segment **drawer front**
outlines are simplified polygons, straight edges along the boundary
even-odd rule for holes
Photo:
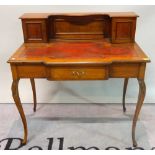
[[[46,76],[46,68],[44,66],[40,65],[17,65],[16,68],[16,72],[17,70],[18,77],[23,78],[45,78]]]
[[[122,63],[115,63],[111,65],[110,68],[109,77],[116,78],[126,78],[124,77],[129,78],[138,78],[140,69],[140,64],[138,63],[126,63],[120,64]]]
[[[48,79],[51,80],[100,80],[107,79],[108,77],[108,68],[106,67],[55,67],[53,67],[48,68]]]

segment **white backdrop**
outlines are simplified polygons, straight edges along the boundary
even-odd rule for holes
[[[155,73],[154,69],[155,61],[155,21],[155,6],[90,6],[77,6],[72,6],[0,6],[0,103],[13,103],[11,92],[11,84],[12,80],[10,67],[6,62],[13,53],[23,42],[23,37],[21,23],[18,17],[27,12],[67,12],[96,12],[117,11],[121,12],[126,11],[134,11],[140,16],[137,22],[136,41],[151,59],[151,63],[147,65],[146,76],[145,75],[147,90],[145,101],[147,103],[155,103],[155,86],[154,88],[155,80]],[[85,82],[81,81],[73,82],[52,82],[45,80],[36,80],[37,93],[38,103],[72,103],[76,102],[81,103],[120,103],[122,99],[123,79],[111,79],[106,81],[89,81]],[[32,94],[29,80],[20,80],[20,93],[21,99],[23,103],[28,103],[32,102]],[[126,99],[128,103],[134,103],[137,101],[138,89],[138,84],[136,79],[130,79]]]

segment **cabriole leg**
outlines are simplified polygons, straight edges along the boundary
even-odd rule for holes
[[[126,110],[125,103],[125,99],[126,93],[128,82],[128,78],[125,78],[124,81],[123,94],[123,98],[122,102],[123,108],[123,112],[127,111]]]
[[[22,140],[22,144],[26,144],[27,142],[27,133],[28,135],[27,128],[27,124],[25,116],[21,102],[19,97],[19,93],[18,89],[19,79],[17,80],[13,80],[12,85],[12,92],[13,98],[18,110],[21,117],[24,129],[24,139]]]
[[[133,146],[136,147],[137,145],[137,143],[135,139],[135,133],[136,125],[140,111],[143,104],[144,98],[145,98],[146,88],[145,84],[144,79],[138,79],[139,87],[139,94],[137,103],[135,113],[133,118],[132,131],[132,136]]]
[[[33,98],[34,106],[33,109],[35,113],[36,110],[37,103],[36,94],[35,82],[34,78],[31,78],[30,80],[33,93]]]

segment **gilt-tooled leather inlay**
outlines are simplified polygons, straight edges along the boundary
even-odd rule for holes
[[[21,57],[31,58],[36,57],[38,58],[43,57],[47,57],[52,59],[65,58],[77,58],[75,59],[82,58],[107,58],[112,56],[117,57],[129,57],[136,56],[136,54],[134,51],[132,46],[123,46],[119,47],[114,45],[109,44],[111,43],[97,42],[54,42],[56,43],[51,43],[50,45],[38,47],[29,46],[25,47],[24,52],[23,52],[18,56]]]

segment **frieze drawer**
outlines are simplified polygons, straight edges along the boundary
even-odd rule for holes
[[[51,80],[99,80],[108,79],[108,68],[104,66],[100,67],[49,67],[48,70],[48,79]]]

